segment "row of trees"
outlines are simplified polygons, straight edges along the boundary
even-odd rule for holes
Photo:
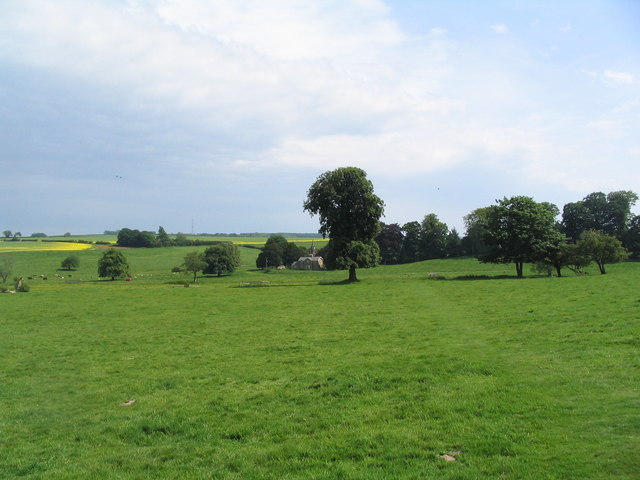
[[[309,190],[303,206],[306,211],[319,216],[321,235],[330,237],[330,242],[321,252],[328,268],[349,269],[349,281],[356,281],[355,268],[375,266],[381,259],[383,263],[406,263],[429,259],[472,254],[484,262],[499,263],[515,263],[517,277],[523,277],[523,263],[533,263],[542,271],[561,273],[562,268],[568,267],[578,273],[588,264],[595,261],[601,273],[606,273],[605,264],[621,261],[629,256],[625,247],[634,255],[640,256],[640,216],[631,215],[631,209],[639,197],[632,191],[619,191],[606,194],[596,191],[578,202],[565,205],[560,222],[555,220],[561,213],[556,206],[547,202],[536,203],[531,197],[519,196],[498,200],[495,205],[477,209],[465,216],[466,236],[461,238],[434,214],[427,214],[421,222],[410,222],[404,225],[379,223],[385,205],[373,192],[373,187],[365,172],[357,168],[348,167],[326,172],[319,177]]]
[[[177,246],[195,246],[216,245],[221,241],[213,240],[190,239],[185,234],[179,233],[171,237],[161,225],[157,233],[150,231],[142,231],[135,229],[123,228],[117,232],[117,245],[125,247],[140,247],[147,248]]]
[[[434,213],[425,216],[422,222],[415,221],[409,222],[401,226],[397,223],[391,224],[381,223],[380,230],[375,239],[380,248],[381,264],[392,264],[409,263],[436,258],[455,257],[465,254],[463,242],[455,228],[449,230],[448,226],[438,218]]]
[[[598,229],[589,229],[581,231],[576,242],[563,232],[563,226],[555,220],[559,212],[555,205],[545,202],[538,203],[528,196],[515,196],[497,201],[497,204],[474,211],[474,229],[481,234],[482,248],[478,256],[481,261],[492,263],[515,263],[517,277],[523,277],[523,263],[535,263],[539,270],[550,272],[553,268],[560,277],[562,268],[567,267],[578,273],[588,264],[595,262],[602,274],[606,273],[604,264],[618,262],[627,258],[627,253],[619,239]]]
[[[470,255],[488,259],[491,255],[487,237],[487,221],[492,207],[485,207],[474,210],[463,218],[467,232],[462,239],[455,228],[450,230],[435,214],[431,213],[425,216],[422,222],[413,221],[402,225],[381,223],[380,233],[376,237],[381,256],[381,263],[386,264],[408,263],[436,258],[443,258]],[[640,256],[640,216],[633,216],[630,211],[638,198],[634,192],[626,191],[618,191],[607,194],[596,192],[587,196],[581,201],[565,205],[560,222],[555,220],[560,214],[559,210],[552,204],[541,203],[547,208],[549,214],[546,219],[553,230],[564,235],[569,243],[576,244],[586,231],[596,231],[618,239],[633,256]],[[525,197],[512,197],[514,210],[518,211],[518,198],[522,199]],[[513,231],[510,243],[518,236],[518,232]],[[497,204],[504,205],[504,200]]]
[[[181,267],[175,267],[173,271],[186,271],[194,274],[194,283],[196,280],[198,272],[220,276],[231,273],[240,265],[240,256],[237,246],[229,242],[218,242],[218,244],[212,246],[201,252],[189,252],[185,257]],[[111,248],[106,251],[100,259],[98,263],[98,276],[102,278],[110,278],[114,280],[117,278],[128,277],[130,274],[130,267],[123,253],[115,248]]]
[[[208,248],[203,252],[190,252],[185,255],[182,267],[186,272],[194,273],[193,281],[196,282],[198,272],[220,276],[233,273],[240,263],[240,258],[237,246],[229,242],[219,242],[221,243]],[[178,268],[173,270],[179,270]]]

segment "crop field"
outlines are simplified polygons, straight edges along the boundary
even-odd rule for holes
[[[0,478],[62,479],[462,479],[636,480],[640,471],[640,263],[629,262],[607,266],[608,275],[599,275],[595,266],[586,276],[538,277],[525,270],[526,278],[517,280],[512,266],[482,264],[471,258],[438,260],[358,271],[360,283],[344,284],[347,272],[262,271],[255,268],[256,248],[240,248],[243,266],[231,276],[203,277],[185,288],[189,275],[170,273],[188,252],[207,247],[176,247],[124,250],[134,277],[132,282],[98,280],[96,263],[104,250],[98,246],[72,253],[81,260],[77,271],[58,270],[67,251],[4,251],[0,242],[0,256],[11,255],[14,276],[35,276],[29,293],[0,294]]]

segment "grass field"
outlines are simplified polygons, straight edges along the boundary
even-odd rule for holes
[[[96,263],[103,250],[95,247],[75,253],[82,265],[70,275],[57,269],[67,252],[37,251],[11,253],[15,275],[48,275],[48,280],[31,280],[31,293],[0,296],[0,478],[69,478],[116,479],[165,478],[242,479],[304,478],[317,479],[637,479],[640,468],[639,322],[640,318],[640,263],[611,264],[607,274],[578,277],[515,279],[512,266],[483,265],[471,259],[440,260],[360,271],[358,284],[340,284],[347,272],[260,271],[254,268],[257,249],[241,248],[243,267],[231,277],[204,277],[187,289],[178,284],[191,277],[169,273],[193,247],[125,250],[135,278],[132,282],[97,280]],[[438,455],[448,453],[457,460],[449,463]]]

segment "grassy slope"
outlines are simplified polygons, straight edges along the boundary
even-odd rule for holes
[[[638,327],[640,300],[637,290],[640,264],[613,265],[606,276],[510,279],[511,267],[484,265],[465,259],[380,268],[358,272],[363,281],[353,285],[335,285],[346,276],[344,272],[258,272],[249,267],[230,277],[201,279],[195,288],[178,287],[172,282],[186,278],[165,273],[191,249],[127,250],[134,273],[145,274],[130,283],[94,281],[98,251],[78,252],[82,268],[71,277],[83,283],[68,283],[51,275],[65,254],[49,252],[13,254],[17,272],[49,273],[49,281],[33,281],[30,294],[0,296],[0,405],[0,477],[57,478],[430,478],[633,479],[639,470]],[[461,450],[457,463],[445,463],[437,453]],[[241,282],[269,281],[268,288],[242,288]],[[489,275],[488,280],[455,280],[459,275]],[[241,249],[247,266],[257,250]],[[428,271],[440,273],[446,280],[426,280]],[[136,398],[132,407],[120,404]]]

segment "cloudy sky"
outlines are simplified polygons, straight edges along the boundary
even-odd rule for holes
[[[196,232],[314,232],[319,223],[301,209],[308,188],[323,171],[343,166],[363,167],[386,206],[385,222],[401,224],[434,212],[451,227],[462,229],[462,216],[501,197],[522,194],[562,206],[595,191],[640,190],[640,2],[636,0],[526,0],[519,1],[419,0],[0,0],[0,228],[29,233],[101,233],[104,229],[131,228],[191,232],[192,220]]]

